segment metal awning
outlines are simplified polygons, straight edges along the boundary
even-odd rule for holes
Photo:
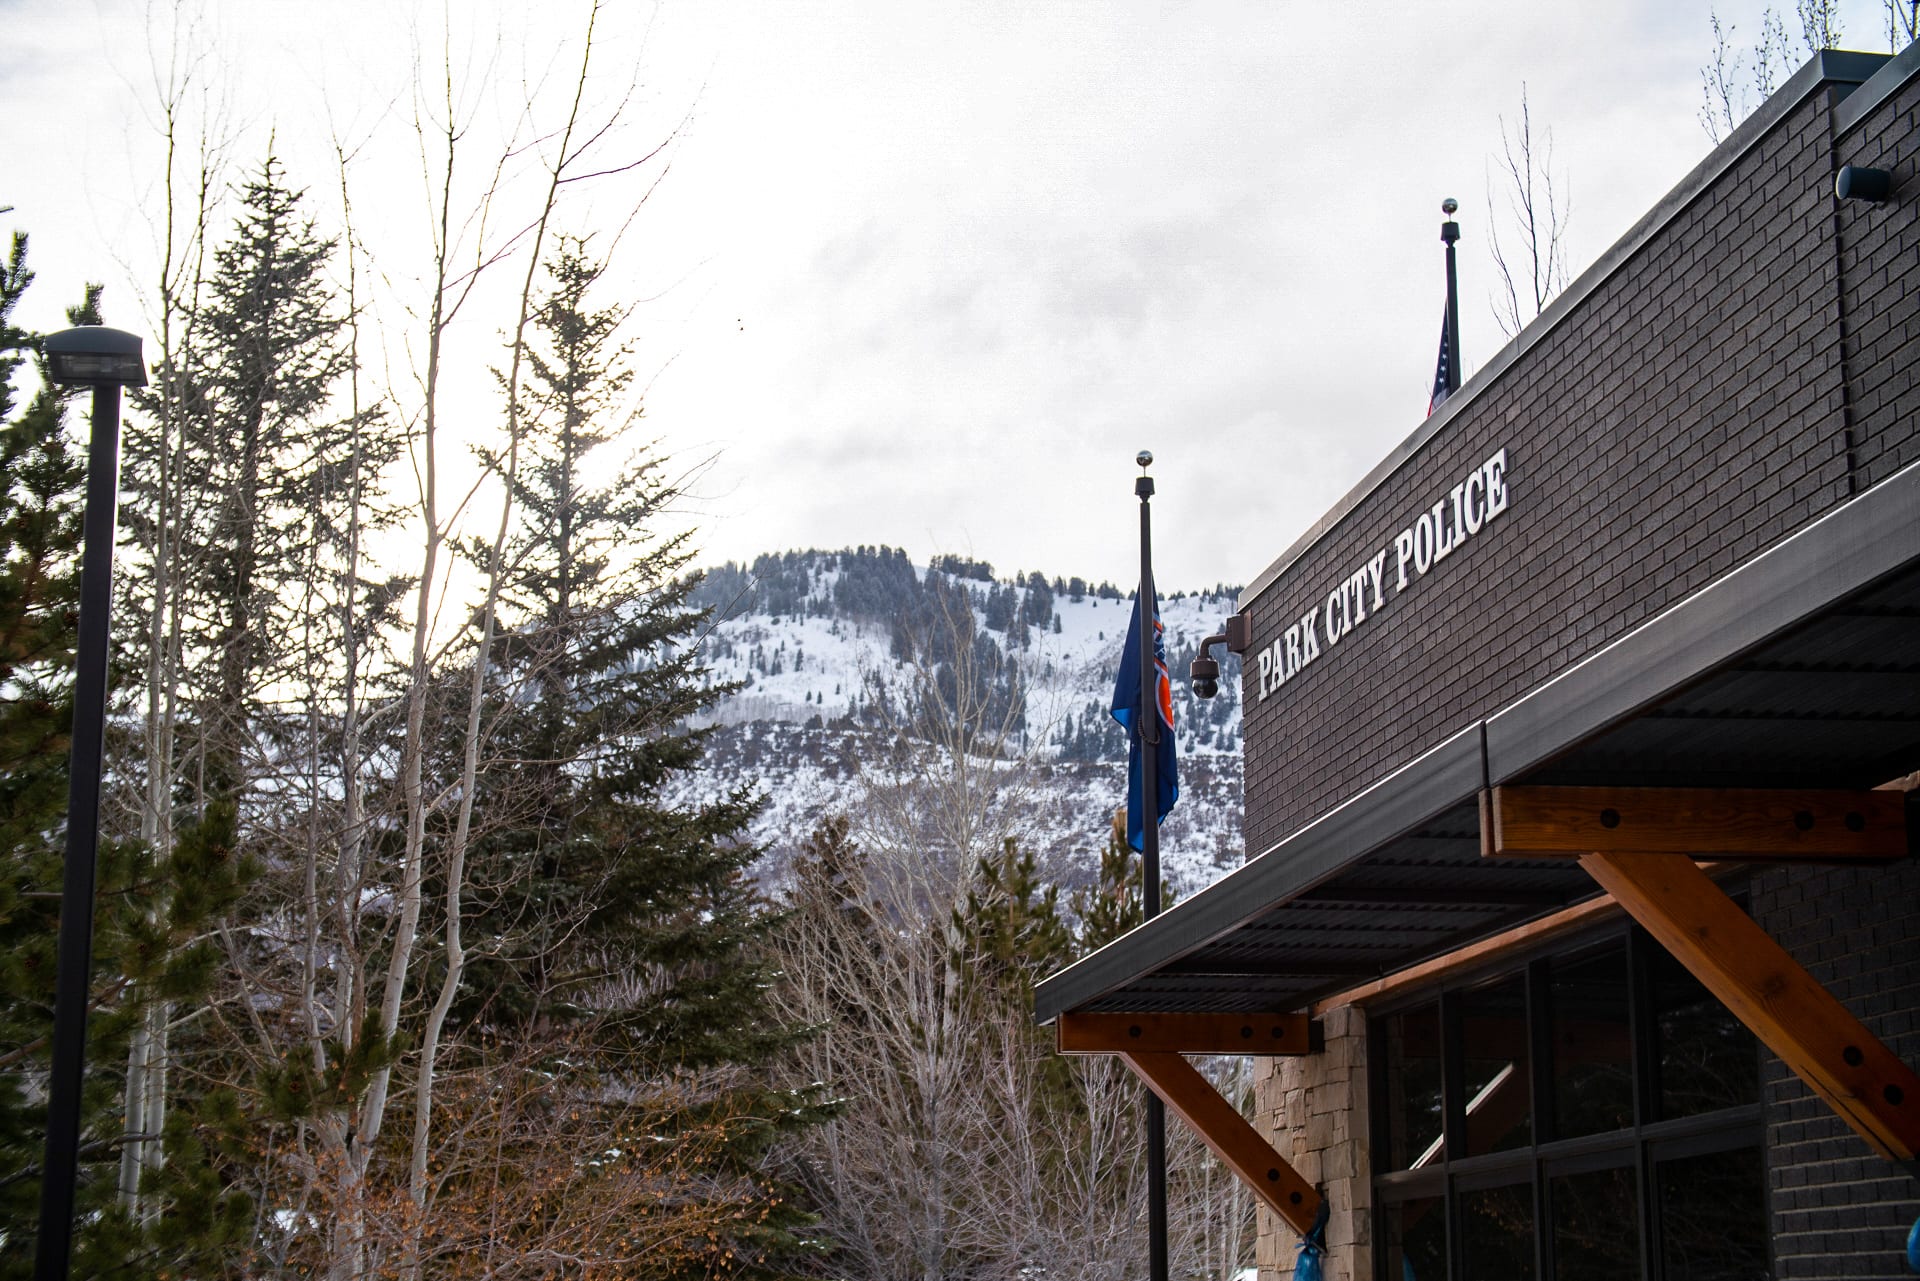
[[[1857,496],[1483,721],[1473,723],[1169,911],[1044,981],[1036,991],[1036,1017],[1046,1023],[1069,1011],[1253,1012],[1304,1008],[1309,1003],[1597,895],[1593,880],[1573,862],[1482,859],[1478,796],[1485,787],[1508,784],[1777,788],[1868,788],[1920,769],[1920,464]]]

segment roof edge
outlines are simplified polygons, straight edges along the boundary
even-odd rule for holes
[[[1872,96],[1848,92],[1849,129],[1920,69],[1920,43],[1897,56],[1829,49],[1813,56],[1622,236],[1446,401],[1244,589],[1235,606],[1243,611],[1277,580],[1483,392],[1497,382],[1520,357],[1540,343],[1637,253],[1819,88],[1832,84],[1872,88]]]
[[[1890,98],[1920,70],[1920,40],[1891,56],[1836,107],[1834,125],[1835,139],[1842,137],[1861,125],[1872,112]]]
[[[1128,982],[1211,943],[1266,911],[1277,896],[1294,894],[1340,872],[1355,853],[1367,853],[1476,794],[1485,779],[1484,737],[1478,720],[1385,776],[1174,907],[1041,981],[1034,990],[1035,1017],[1042,1025],[1106,994]]]

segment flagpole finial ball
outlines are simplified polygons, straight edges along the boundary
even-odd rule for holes
[[[1457,212],[1459,206],[1457,200],[1451,197],[1443,199],[1441,207],[1444,214],[1450,217]]]
[[[1140,450],[1136,457],[1137,465],[1144,469],[1150,466],[1153,461],[1153,456],[1151,452],[1147,450]]]

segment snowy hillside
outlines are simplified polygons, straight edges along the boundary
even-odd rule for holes
[[[769,846],[767,876],[777,881],[792,849],[830,813],[855,811],[872,785],[927,770],[926,757],[909,752],[959,717],[991,751],[979,752],[1013,798],[996,819],[1069,885],[1091,880],[1113,813],[1124,801],[1125,738],[1107,711],[1132,601],[1113,586],[1027,574],[1002,579],[984,564],[948,557],[923,570],[894,549],[869,547],[840,552],[784,553],[710,571],[697,599],[715,612],[701,651],[716,683],[740,685],[706,720],[713,728],[702,791],[755,779],[768,800],[754,835]],[[1161,609],[1174,683],[1182,798],[1162,830],[1163,869],[1178,895],[1186,896],[1239,864],[1242,856],[1237,660],[1224,653],[1220,695],[1211,701],[1194,700],[1185,681],[1187,665],[1203,637],[1221,631],[1234,597],[1224,588],[1202,593],[1163,590]]]

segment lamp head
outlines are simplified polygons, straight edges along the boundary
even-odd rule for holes
[[[142,357],[142,339],[135,335],[101,326],[80,326],[47,336],[43,344],[52,380],[56,385],[125,386],[146,386],[148,381]]]

